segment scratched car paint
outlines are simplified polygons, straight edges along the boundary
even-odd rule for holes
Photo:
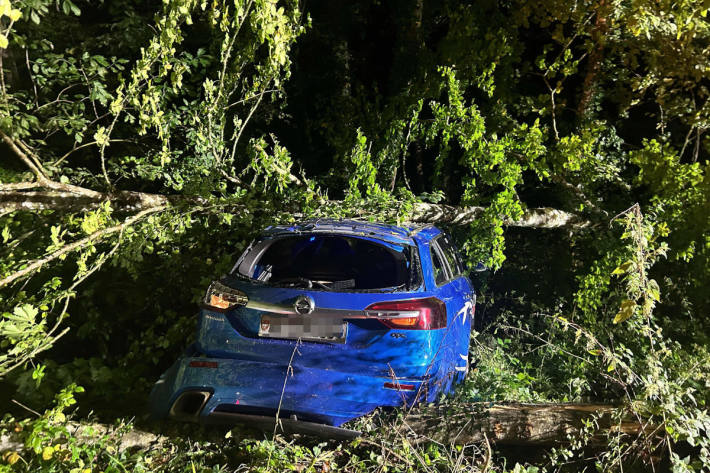
[[[205,422],[248,422],[279,417],[285,421],[305,425],[338,427],[381,406],[397,406],[422,401],[432,402],[464,378],[468,368],[468,348],[476,295],[447,236],[435,227],[403,227],[339,220],[318,221],[289,226],[270,226],[247,248],[230,273],[210,286],[199,314],[197,340],[156,383],[150,396],[153,415]]]

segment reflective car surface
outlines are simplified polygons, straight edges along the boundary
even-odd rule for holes
[[[200,421],[254,421],[278,418],[305,426],[338,426],[382,406],[397,406],[435,399],[465,377],[468,367],[468,348],[476,295],[447,236],[435,227],[403,227],[343,220],[318,220],[290,226],[270,226],[244,252],[230,273],[209,287],[199,316],[197,341],[156,383],[150,397],[153,415]]]

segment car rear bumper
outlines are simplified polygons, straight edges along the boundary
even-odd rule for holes
[[[361,435],[361,432],[355,430],[318,423],[302,421],[297,419],[288,418],[279,420],[278,425],[275,416],[230,413],[213,412],[200,421],[203,423],[211,425],[216,424],[223,424],[232,425],[236,423],[248,425],[251,427],[268,432],[274,432],[274,428],[278,433],[294,434],[294,433],[311,435],[323,437],[330,439],[343,440],[347,440],[355,438]]]
[[[347,373],[327,369],[305,368],[295,365],[291,367],[265,362],[224,358],[182,357],[155,383],[151,396],[151,411],[155,417],[172,417],[201,422],[228,421],[232,419],[236,422],[240,416],[258,416],[274,419],[278,410],[280,419],[294,420],[337,426],[368,413],[380,406],[398,406],[427,398],[422,380],[396,379]]]

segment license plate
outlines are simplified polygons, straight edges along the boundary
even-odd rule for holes
[[[345,340],[347,325],[342,319],[327,317],[276,316],[270,315],[262,315],[258,336],[269,338],[300,339],[304,340],[334,342],[343,343]]]

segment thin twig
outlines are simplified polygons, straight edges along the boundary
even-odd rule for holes
[[[404,464],[410,465],[414,464],[410,460],[400,455],[390,448],[381,443],[374,442],[365,438],[359,439],[359,444],[364,445],[369,445],[374,447],[378,447],[382,449],[387,453],[395,457]]]
[[[2,100],[6,110],[9,116],[9,109],[5,82],[4,73],[3,58],[5,49],[4,51],[0,51],[0,90],[2,93]]]
[[[486,441],[484,443],[486,447],[486,454],[483,466],[481,469],[481,473],[486,473],[488,470],[490,466],[490,462],[492,454],[492,449],[490,445],[490,443],[485,432],[483,432],[484,441]]]
[[[65,160],[73,153],[78,150],[86,147],[98,144],[96,141],[91,141],[93,142],[86,143],[79,146],[76,146],[66,153],[60,158],[54,162],[54,166],[61,164]],[[133,142],[133,140],[125,139],[110,139],[109,142]]]
[[[225,107],[225,111],[233,107],[252,100],[261,96],[269,93],[278,92],[278,89],[269,89],[256,94],[254,94],[249,97],[233,102]]]
[[[546,76],[543,74],[543,79],[550,93],[551,110],[551,114],[553,129],[555,135],[555,139],[559,142],[559,135],[556,120],[556,108],[555,95],[557,91],[556,86],[553,90]]]
[[[25,53],[26,65],[28,72],[28,74],[32,83],[34,94],[34,101],[35,107],[38,103],[38,96],[37,89],[33,74],[30,66],[29,57],[29,49],[25,47]]]
[[[259,106],[263,98],[263,94],[260,94],[256,102],[252,107],[250,111],[244,121],[240,124],[239,130],[234,139],[231,153],[231,157],[230,161],[233,162],[236,154],[237,145],[244,130],[245,129],[254,113]],[[270,82],[271,78],[270,80],[266,82]]]
[[[283,399],[285,392],[286,387],[289,376],[293,376],[293,361],[296,354],[301,343],[301,338],[299,337],[296,342],[291,355],[287,368],[283,384],[278,406],[276,413],[276,420],[272,438],[276,436],[277,429],[279,425],[279,417]]]
[[[691,125],[685,138],[684,143],[678,156],[681,160],[690,139],[690,137],[695,127],[695,125]]]
[[[72,102],[70,101],[61,100],[61,97],[65,92],[74,87],[82,85],[81,83],[73,83],[75,84],[71,84],[60,91],[57,96],[53,101],[45,103],[39,106],[35,109],[37,111],[45,107],[50,106],[56,103],[63,102]]]
[[[79,70],[80,70],[83,77],[84,77],[86,86],[89,92],[89,96],[91,99],[92,107],[94,111],[95,116],[96,120],[99,117],[95,101],[92,94],[91,85],[89,81],[88,77],[85,72],[83,66],[80,66]]]
[[[274,429],[272,433],[272,441],[274,441],[276,437],[278,427],[281,425],[279,417],[282,405],[283,398],[285,394],[286,387],[289,376],[293,376],[293,371],[292,364],[301,342],[300,336],[296,341],[296,342],[291,355],[284,378],[284,380],[277,409],[275,416],[275,422]],[[269,452],[269,456],[266,464],[269,465],[270,464],[273,448]]]
[[[25,405],[14,399],[11,399],[11,402],[21,407],[31,413],[37,415],[35,416],[41,417],[41,414],[38,412]]]

